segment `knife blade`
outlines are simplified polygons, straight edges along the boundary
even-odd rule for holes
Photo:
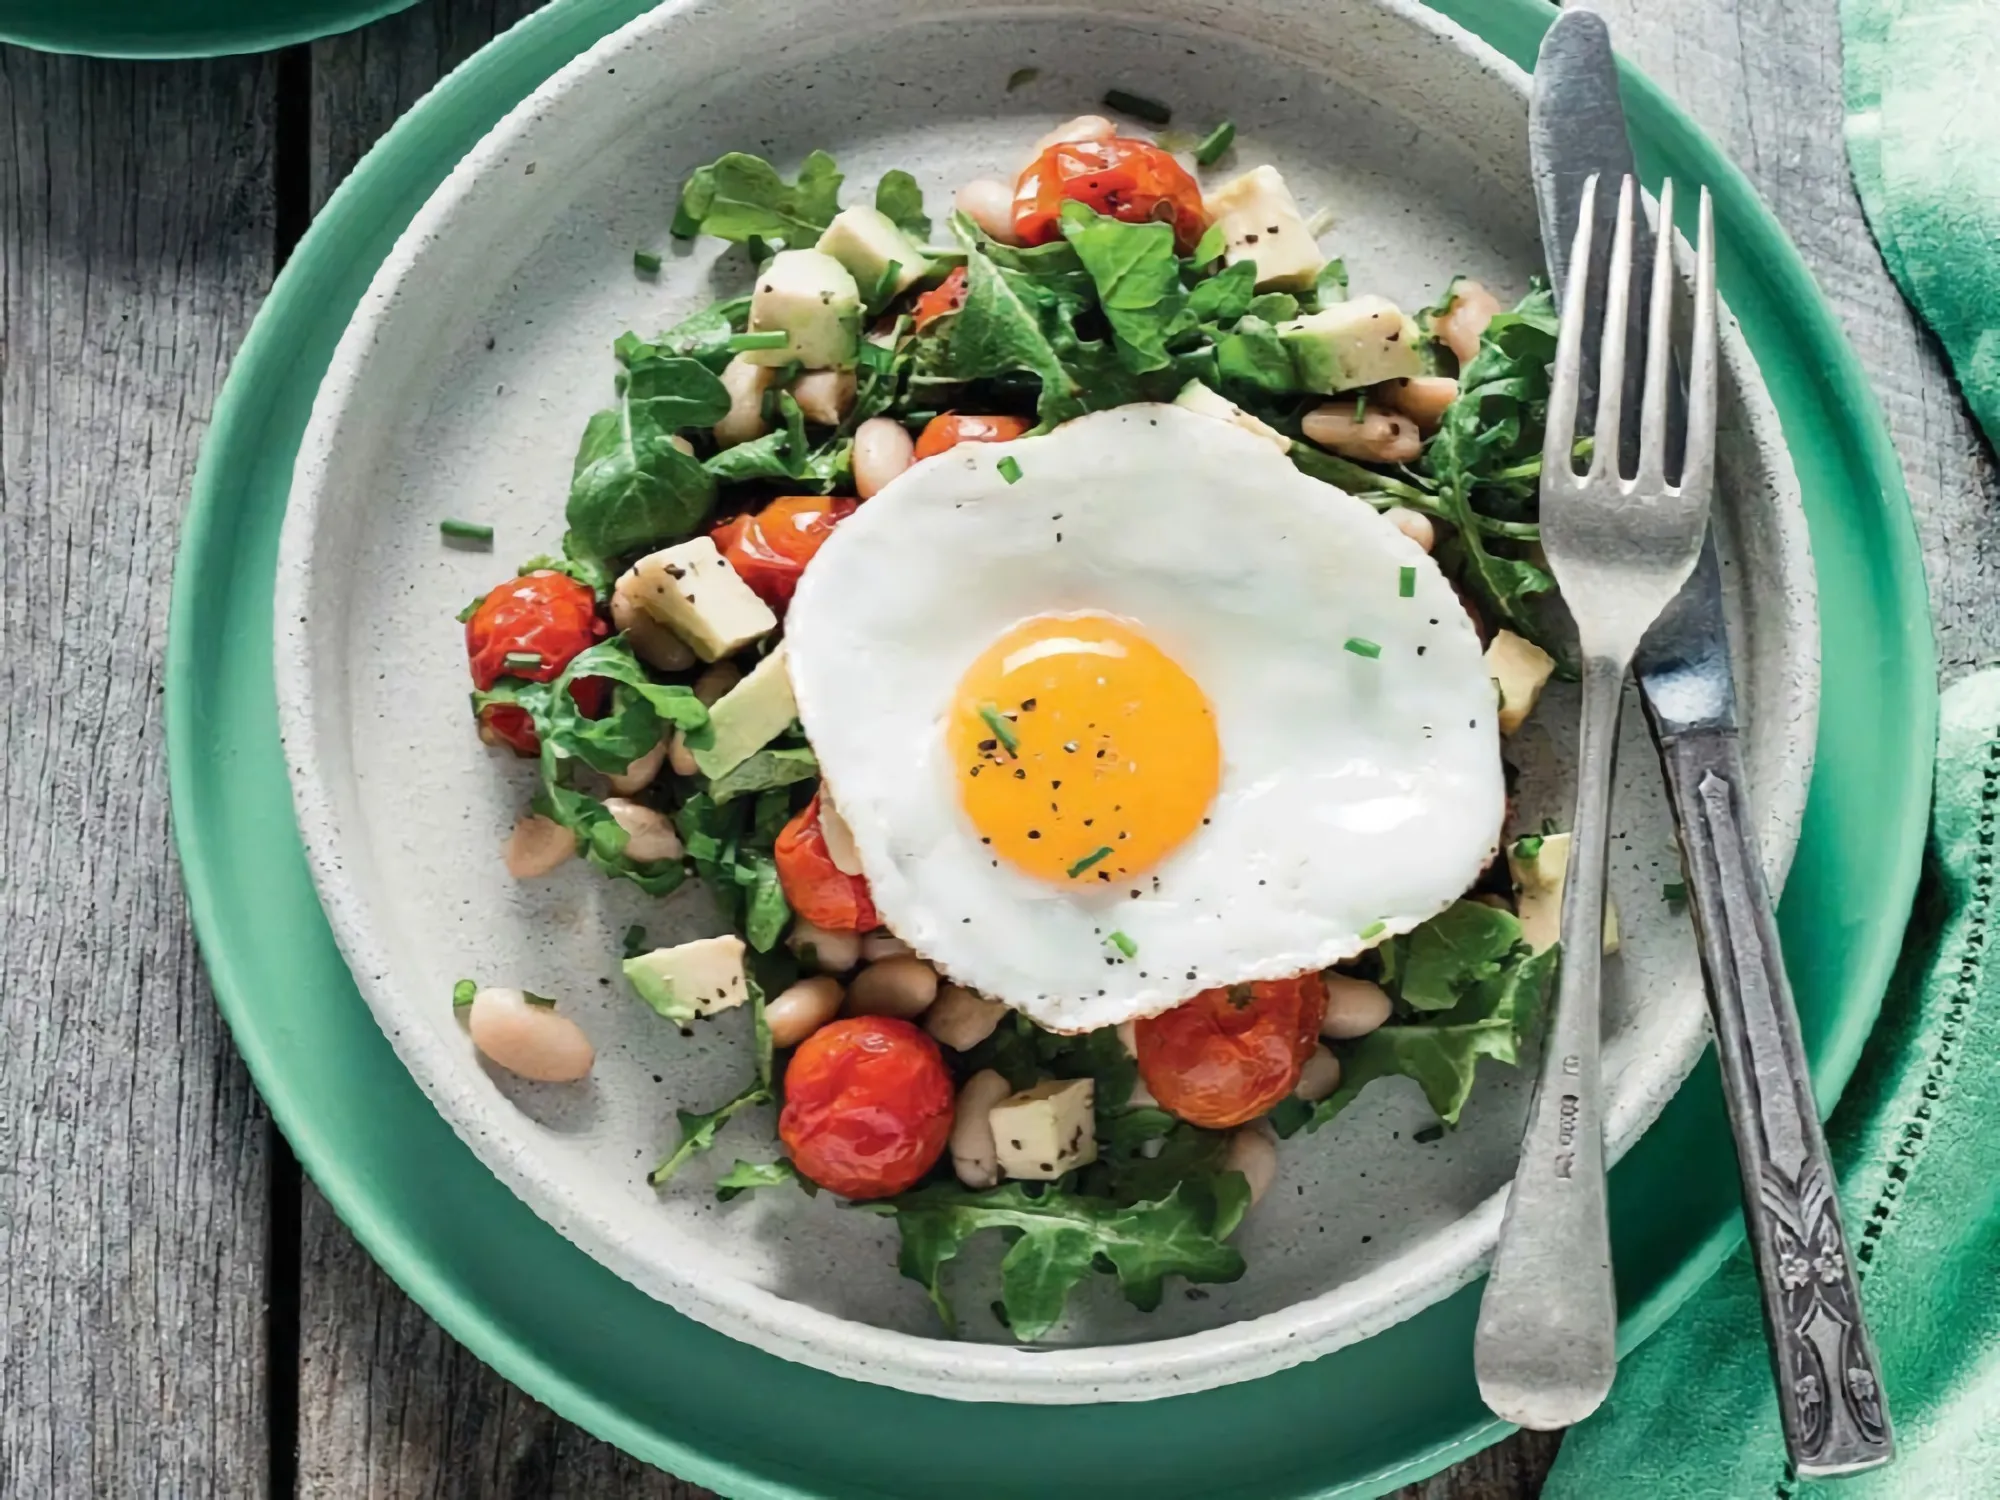
[[[1692,578],[1642,642],[1634,668],[1665,775],[1682,853],[1733,1133],[1787,1451],[1800,1476],[1830,1476],[1875,1467],[1894,1457],[1877,1358],[1867,1330],[1754,835],[1738,736],[1734,682],[1712,529]],[[1599,15],[1572,7],[1549,28],[1538,59],[1530,112],[1530,151],[1542,234],[1559,299],[1564,273],[1560,249],[1572,243],[1583,184],[1594,173],[1607,183],[1636,172],[1608,29]],[[1685,439],[1685,385],[1678,371],[1670,383],[1669,472]],[[1628,360],[1623,438],[1635,445],[1643,358]],[[1634,243],[1635,280],[1645,286],[1655,246],[1641,219]],[[1634,297],[1627,348],[1644,349],[1643,298]],[[1592,391],[1595,360],[1587,356],[1584,390]],[[1626,448],[1621,468],[1633,472],[1637,449]],[[1600,192],[1596,199],[1608,215],[1616,194]],[[1597,348],[1597,330],[1585,328],[1585,350]]]

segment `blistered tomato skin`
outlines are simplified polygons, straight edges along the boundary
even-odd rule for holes
[[[948,411],[932,419],[925,427],[915,445],[913,458],[920,460],[934,456],[965,442],[1005,442],[1020,437],[1033,425],[1026,419],[1004,415],[964,415]]]
[[[512,579],[489,592],[466,623],[466,644],[474,687],[484,692],[502,677],[541,682],[552,681],[577,656],[609,631],[597,612],[594,591],[562,572],[541,570]],[[538,744],[528,712],[512,704],[489,704],[478,715],[483,735],[506,743],[523,755],[537,754]],[[606,684],[588,677],[572,684],[571,695],[587,717],[602,712]],[[507,665],[508,655],[533,654],[540,659],[534,666]]]
[[[1165,1014],[1136,1023],[1137,1060],[1141,1077],[1162,1107],[1189,1123],[1212,1129],[1230,1128],[1262,1115],[1293,1091],[1306,1061],[1314,1052],[1327,1001],[1324,984],[1317,971],[1290,978],[1207,990]]]
[[[866,877],[843,873],[833,861],[821,829],[819,797],[816,793],[811,802],[788,822],[775,841],[773,854],[781,888],[792,910],[807,923],[832,931],[868,932],[881,925],[871,901]]]
[[[785,1104],[779,1119],[779,1134],[799,1172],[825,1189],[851,1199],[879,1198],[904,1191],[920,1180],[939,1159],[949,1139],[954,1113],[953,1083],[936,1042],[910,1021],[870,1015],[833,1021],[808,1037],[791,1056],[783,1081]]]
[[[743,581],[781,616],[789,603],[807,564],[839,522],[854,512],[858,504],[851,498],[792,494],[775,499],[754,515],[739,516],[712,531],[712,539]]]
[[[957,312],[964,305],[968,290],[968,278],[966,268],[961,266],[953,269],[938,286],[929,289],[920,295],[914,307],[914,327],[919,332],[941,317]]]
[[[1097,212],[1129,223],[1166,222],[1174,226],[1177,251],[1190,255],[1208,224],[1197,182],[1171,155],[1149,142],[1123,137],[1058,143],[1047,150],[1024,170],[1016,185],[1013,222],[1017,236],[1027,246],[1049,243],[1060,237],[1060,210],[1065,201],[1078,201]]]

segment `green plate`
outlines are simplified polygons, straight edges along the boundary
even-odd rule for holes
[[[958,1404],[840,1380],[737,1344],[653,1302],[575,1249],[506,1190],[453,1135],[400,1065],[352,985],[316,902],[294,826],[275,720],[271,610],[275,553],[294,458],[319,381],[346,321],[397,234],[459,157],[515,103],[598,38],[648,8],[648,0],[559,0],[477,54],[404,117],[342,186],[287,265],[230,373],[203,456],[176,578],[168,658],[168,729],[176,826],[196,923],[221,1005],[264,1096],[307,1170],[379,1263],[454,1335],[541,1401],[642,1458],[735,1496],[957,1495],[972,1481],[986,1498],[1145,1492],[1165,1499],[1371,1494],[1432,1472],[1505,1434],[1479,1403],[1470,1367],[1476,1284],[1366,1343],[1258,1382],[1136,1405],[1061,1408]],[[1824,660],[1869,666],[1825,675],[1816,779],[1780,920],[1821,1102],[1830,1105],[1855,1064],[1895,958],[1919,867],[1937,710],[1931,632],[1916,539],[1894,455],[1857,363],[1793,249],[1735,169],[1654,88],[1628,76],[1628,99],[1643,168],[1715,187],[1724,290],[1769,380],[1802,483],[1819,577]],[[1625,1346],[1638,1342],[1714,1270],[1739,1236],[1736,1181],[1713,1059],[1707,1059],[1611,1180]],[[1535,0],[1440,0],[1437,8],[1526,65],[1554,11]]]
[[[416,0],[0,0],[0,40],[48,51],[104,57],[159,59],[201,57],[271,50],[348,30],[409,7]]]

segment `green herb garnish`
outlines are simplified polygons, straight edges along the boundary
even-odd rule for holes
[[[662,259],[658,254],[643,250],[635,250],[633,257],[635,271],[646,274],[657,274],[663,265]]]
[[[1353,415],[1353,421],[1358,424],[1365,418],[1368,405],[1368,391],[1364,388],[1356,393]]]
[[[1515,857],[1524,862],[1532,862],[1539,857],[1544,841],[1543,836],[1524,836],[1516,841],[1512,851]]]
[[[1193,154],[1198,164],[1205,167],[1213,164],[1233,143],[1237,131],[1232,121],[1224,121],[1216,126],[1194,149]]]
[[[1386,931],[1386,923],[1378,920],[1360,931],[1358,935],[1363,941],[1373,939]]]
[[[1663,898],[1670,903],[1684,903],[1687,899],[1687,888],[1684,882],[1666,882],[1663,886]]]
[[[526,1003],[532,1006],[551,1009],[555,1008],[557,1002],[552,998],[546,997],[527,991],[522,991],[523,997]]]
[[[1191,260],[1196,267],[1201,267],[1222,258],[1227,246],[1226,235],[1220,223],[1213,223],[1205,231],[1195,247]]]
[[[1399,597],[1409,598],[1414,596],[1416,580],[1416,569],[1412,566],[1402,566],[1399,572]]]
[[[494,527],[453,519],[446,519],[440,522],[440,534],[447,539],[491,544],[494,536]]]
[[[1107,89],[1101,101],[1105,107],[1128,115],[1156,126],[1168,125],[1173,117],[1170,107],[1156,100],[1120,89]]]
[[[1074,879],[1109,856],[1113,851],[1110,846],[1102,846],[1092,853],[1082,858],[1068,868],[1068,877]]]
[[[984,721],[992,731],[999,744],[1013,757],[1018,750],[1019,739],[1011,725],[993,705],[981,705],[979,712]]]
[[[475,981],[468,979],[460,979],[453,987],[452,1001],[454,1008],[462,1008],[470,1006],[476,997],[478,987]]]
[[[543,666],[544,660],[539,652],[507,652],[503,658],[503,666],[510,671],[537,670]]]
[[[1379,644],[1364,638],[1352,637],[1344,642],[1343,649],[1352,654],[1368,659],[1376,659],[1380,657],[1382,648]]]
[[[728,345],[732,352],[741,352],[782,349],[790,342],[790,335],[781,330],[736,333],[729,340]]]
[[[1011,455],[1006,455],[997,463],[996,469],[1000,476],[1010,485],[1018,482],[1022,476],[1022,472],[1019,462]]]
[[[643,926],[635,924],[626,929],[622,940],[623,958],[630,959],[638,956],[647,950],[647,931]]]
[[[1017,69],[1010,73],[1005,86],[1007,92],[1012,92],[1033,82],[1040,74],[1040,68],[1031,66]]]
[[[1121,930],[1115,930],[1107,935],[1106,941],[1128,959],[1135,956],[1138,950],[1136,942]]]

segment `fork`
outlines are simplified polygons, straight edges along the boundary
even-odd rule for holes
[[[1641,638],[1694,569],[1706,529],[1713,481],[1717,367],[1712,207],[1706,188],[1701,196],[1685,446],[1678,485],[1668,483],[1668,393],[1674,272],[1671,254],[1654,256],[1636,474],[1618,472],[1633,245],[1634,181],[1623,178],[1606,272],[1594,444],[1586,473],[1575,473],[1574,452],[1598,178],[1585,184],[1563,303],[1546,425],[1541,484],[1541,538],[1550,567],[1577,624],[1582,660],[1582,703],[1577,800],[1561,918],[1562,961],[1538,1079],[1475,1335],[1475,1371],[1483,1399],[1496,1414],[1523,1427],[1546,1430],[1577,1423],[1600,1405],[1615,1374],[1616,1303],[1608,1234],[1601,1075],[1601,969],[1610,792],[1623,687]],[[1667,181],[1659,194],[1662,245],[1670,244],[1674,185]]]

